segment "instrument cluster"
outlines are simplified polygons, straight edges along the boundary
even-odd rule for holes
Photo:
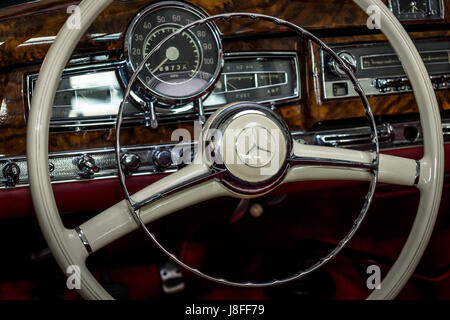
[[[216,24],[211,21],[194,26],[173,36],[173,33],[190,24],[208,16],[202,10],[181,2],[167,1],[150,5],[139,12],[130,23],[125,34],[123,50],[123,60],[111,62],[103,55],[89,57],[89,63],[70,67],[64,71],[56,93],[50,127],[52,131],[81,131],[114,127],[116,117],[126,88],[135,72],[140,68],[123,112],[124,117],[123,126],[150,126],[154,128],[163,123],[194,119],[198,117],[202,122],[210,114],[220,107],[230,103],[242,101],[252,101],[275,107],[281,104],[299,100],[301,96],[298,57],[296,52],[224,52],[222,44],[222,35]],[[38,73],[28,75],[27,80],[28,104],[30,105]]]

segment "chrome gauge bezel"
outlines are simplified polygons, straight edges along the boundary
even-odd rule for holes
[[[204,100],[213,90],[217,81],[219,80],[224,64],[224,60],[223,47],[221,39],[221,35],[218,28],[214,22],[208,22],[206,25],[210,30],[213,36],[213,40],[217,48],[217,63],[213,75],[203,90],[192,95],[179,98],[166,95],[151,89],[147,85],[139,76],[136,87],[132,92],[131,97],[140,105],[155,99],[157,103],[155,108],[158,113],[169,114],[177,113],[193,107],[187,104],[197,100]],[[124,55],[126,62],[126,74],[128,78],[135,72],[135,67],[131,61],[131,57],[130,53],[132,40],[136,26],[145,17],[153,12],[161,9],[174,8],[185,10],[201,19],[208,16],[204,11],[191,5],[177,1],[164,1],[147,6],[137,14],[131,22],[127,29],[124,40]],[[124,79],[124,86],[129,79]],[[149,30],[150,34],[155,28]],[[199,68],[202,68],[203,60]]]

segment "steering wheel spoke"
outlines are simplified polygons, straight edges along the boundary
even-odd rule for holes
[[[419,182],[420,168],[420,162],[410,159],[380,154],[378,167],[376,163],[375,153],[368,151],[363,151],[340,148],[307,145],[294,141],[293,155],[289,160],[291,168],[283,182],[289,182],[315,180],[345,180],[370,181],[374,170],[378,170],[378,182],[385,183],[408,186],[414,186]]]
[[[216,178],[220,175],[220,172],[212,171],[204,164],[199,164],[193,163],[179,171],[168,176],[154,183],[131,196],[134,200],[134,207],[130,206],[127,200],[122,201],[102,212],[78,227],[77,229],[78,235],[82,231],[84,238],[80,236],[82,242],[87,242],[86,249],[91,252],[97,251],[112,242],[139,228],[139,222],[133,218],[133,213],[130,214],[130,210],[138,210],[139,218],[146,224],[163,217],[169,214],[193,205],[197,203],[222,196],[230,195],[229,193]]]

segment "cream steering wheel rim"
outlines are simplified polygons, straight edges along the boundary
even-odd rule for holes
[[[28,168],[33,202],[42,231],[60,267],[65,271],[68,266],[77,265],[81,270],[81,285],[80,294],[87,299],[111,299],[111,297],[92,275],[85,265],[85,261],[89,254],[79,237],[79,231],[66,229],[63,225],[55,201],[48,170],[48,140],[50,119],[55,93],[63,70],[80,38],[98,15],[110,4],[113,0],[84,0],[80,5],[81,29],[71,29],[65,24],[52,45],[42,66],[34,93],[28,122],[27,145]],[[435,224],[441,197],[444,172],[444,150],[440,114],[435,94],[425,67],[414,45],[406,32],[398,21],[380,0],[353,0],[366,12],[369,6],[376,5],[380,10],[380,27],[400,58],[411,82],[419,109],[424,141],[424,156],[420,161],[420,176],[417,186],[421,194],[419,208],[408,239],[395,263],[382,282],[380,290],[375,290],[368,299],[390,299],[395,297],[406,283],[419,262],[427,245]],[[122,201],[81,226],[83,237],[95,251],[138,227],[127,211],[127,204]],[[211,181],[186,190],[156,203],[146,210],[145,214],[151,210],[151,216],[145,216],[147,222],[188,206],[214,197],[231,194],[219,182]],[[379,160],[387,168],[380,171],[381,181],[413,185],[414,175],[402,171],[401,167],[407,167],[411,170],[411,162],[401,158],[385,156]],[[138,196],[145,197],[172,185],[178,179],[186,179],[199,173],[203,168],[199,166],[175,173],[139,192]],[[304,174],[300,168],[292,172],[286,177],[285,182],[297,181],[300,174]],[[362,174],[354,179],[366,180]],[[328,150],[336,157],[337,150]],[[327,172],[328,177],[333,172]]]

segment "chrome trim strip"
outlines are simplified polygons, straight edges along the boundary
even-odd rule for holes
[[[419,160],[416,160],[416,171],[415,176],[414,185],[417,186],[420,180],[421,168],[421,164]]]
[[[290,160],[290,164],[293,166],[297,166],[301,165],[308,166],[312,165],[325,166],[340,167],[344,167],[360,169],[368,169],[373,170],[377,169],[377,165],[372,162],[371,163],[342,160],[322,158],[302,157],[297,156],[293,156]]]
[[[74,230],[76,231],[82,243],[86,249],[88,253],[89,254],[93,253],[93,251],[90,245],[88,240],[83,231],[80,227],[76,227]]]
[[[294,139],[310,145],[317,145],[336,146],[346,148],[362,149],[369,145],[370,131],[368,127],[356,127],[331,130],[299,131],[291,132]],[[388,131],[381,130],[379,125],[378,128],[381,150],[389,150],[414,147],[422,145],[422,138],[420,121],[410,121],[412,122],[386,123],[381,125],[381,128],[389,128],[390,136],[388,139]],[[88,181],[92,181],[117,178],[117,166],[114,159],[110,169],[106,170],[101,170],[100,174],[96,174],[90,179],[83,179],[77,175],[63,176],[58,175],[58,167],[55,168],[56,172],[52,172],[52,184],[56,184]],[[72,163],[73,160],[84,154],[90,155],[97,159],[100,157],[114,158],[114,148],[101,148],[96,149],[53,153],[49,154],[49,160],[52,164],[55,158],[67,158],[67,163]],[[20,183],[14,187],[6,187],[4,183],[4,178],[0,176],[0,190],[5,189],[28,187],[28,182],[26,156],[21,155],[17,156],[5,157],[0,157],[0,170],[7,163],[11,161],[17,163],[21,169],[21,174]],[[173,148],[177,143],[167,143],[165,144],[132,146],[126,146],[121,149],[125,152],[134,153],[140,153],[146,151],[150,154],[156,150],[167,149]],[[128,176],[143,176],[159,174],[168,174],[178,171],[175,166],[163,171],[154,171],[153,167],[143,166],[137,171]],[[409,141],[404,138],[404,129],[408,127],[412,127],[417,129],[419,134],[415,141]],[[442,125],[444,138],[447,144],[450,142],[450,119],[444,119]],[[321,143],[327,135],[342,136],[342,140],[336,140],[335,144],[325,144]],[[367,137],[363,139],[351,139],[352,135],[360,135],[365,133]],[[190,145],[192,150],[199,142],[195,141],[183,144],[183,146]],[[98,160],[101,164],[107,160]],[[341,145],[342,141],[346,142]]]
[[[49,162],[54,165],[54,169],[51,174],[52,184],[102,180],[118,177],[117,170],[117,165],[114,154],[114,148],[101,148],[89,150],[62,152],[49,154]],[[178,143],[163,144],[147,146],[123,147],[122,150],[128,153],[133,153],[138,155],[141,159],[142,163],[140,168],[135,172],[128,174],[128,176],[142,176],[160,174],[169,174],[177,171],[177,166],[173,165],[165,170],[158,170],[153,163],[152,155],[157,151],[162,150],[170,150],[176,145],[183,147],[195,148],[198,142],[189,142],[180,144]],[[100,167],[100,171],[96,173],[89,179],[81,177],[75,161],[84,154],[93,157]],[[26,156],[16,156],[12,157],[0,157],[0,171],[8,162],[12,161],[19,165],[21,170],[20,183],[13,188],[25,187],[29,187],[28,180],[27,161]],[[0,189],[11,189],[5,185],[5,179],[0,176]]]
[[[332,130],[325,132],[319,132],[315,134],[315,141],[317,145],[334,146],[364,145],[367,145],[371,143],[371,133],[369,127],[360,127],[356,128],[337,130]],[[391,125],[385,123],[376,127],[377,129],[380,142],[388,142],[392,141],[393,135],[393,129]]]
[[[147,205],[148,205],[157,200],[171,195],[186,189],[194,186],[214,179],[221,180],[221,177],[225,170],[218,170],[212,169],[211,171],[204,175],[196,177],[188,181],[183,182],[176,185],[169,189],[164,190],[158,193],[153,195],[150,197],[138,202],[134,202],[130,197],[129,199],[129,203],[134,210],[138,210]]]
[[[33,45],[39,45],[52,44],[56,38],[56,36],[45,36],[43,37],[39,37],[31,38],[18,45],[18,47],[28,46]]]
[[[320,130],[300,131],[296,131],[292,133],[295,138],[308,144],[315,145],[335,146],[347,148],[362,148],[370,145],[370,130],[368,126],[358,126],[349,128]],[[395,148],[410,147],[421,145],[423,140],[421,126],[419,121],[407,121],[409,122],[385,123],[377,126],[381,149],[386,150]],[[450,119],[443,119],[442,125],[444,138],[448,142],[450,138]],[[406,128],[413,128],[417,130],[418,134],[416,138],[412,141],[405,138],[404,133]],[[332,137],[332,139],[327,139],[327,137]]]

